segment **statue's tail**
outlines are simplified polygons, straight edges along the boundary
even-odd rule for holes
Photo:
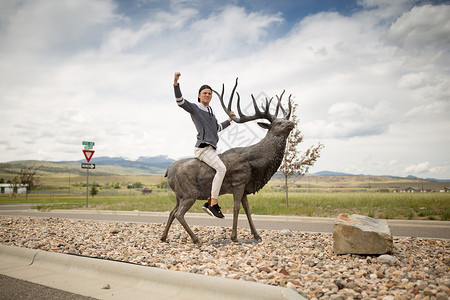
[[[173,174],[174,170],[174,164],[175,166],[178,161],[176,161],[174,162],[167,167],[164,177],[166,177],[166,179],[169,175],[169,173]],[[176,170],[176,167],[175,168]]]

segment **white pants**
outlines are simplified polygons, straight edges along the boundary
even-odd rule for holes
[[[195,148],[194,153],[197,158],[207,164],[211,167],[217,171],[215,175],[212,183],[211,198],[218,199],[222,183],[226,173],[226,167],[219,157],[216,151],[212,146],[210,146],[203,148]]]

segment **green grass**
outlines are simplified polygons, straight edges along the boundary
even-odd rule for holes
[[[322,192],[316,193],[290,193],[289,200],[289,208],[286,208],[286,201],[283,192],[267,192],[263,191],[257,194],[248,196],[252,214],[265,215],[291,215],[302,216],[335,217],[341,213],[359,214],[381,219],[413,219],[450,220],[450,193],[347,193],[343,192],[337,193]],[[89,197],[89,209],[115,210],[134,211],[132,210],[161,212],[171,210],[175,204],[175,195],[171,192],[156,192],[146,195],[134,190],[123,190],[116,191],[100,191],[96,197]],[[78,195],[52,194],[48,195],[30,194],[27,202],[24,195],[19,195],[11,200],[7,195],[0,196],[0,204],[13,203],[36,203],[36,209],[72,209],[81,208],[85,209],[86,197],[81,188]],[[224,195],[219,198],[223,213],[233,213],[233,200],[231,195]],[[203,201],[197,201],[189,212],[202,212]]]

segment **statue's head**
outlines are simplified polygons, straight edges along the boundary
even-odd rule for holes
[[[269,130],[273,135],[287,137],[294,127],[295,126],[294,122],[284,118],[277,118],[270,123],[260,122],[258,122],[258,125],[263,128]]]

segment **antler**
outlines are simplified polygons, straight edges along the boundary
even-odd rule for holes
[[[223,98],[224,92],[224,83],[222,86],[222,90],[221,94],[214,90],[213,91],[219,98],[223,109],[231,119],[237,123],[242,123],[247,122],[253,120],[262,119],[266,119],[271,123],[277,118],[280,108],[283,113],[285,119],[289,119],[291,114],[292,108],[291,99],[291,95],[289,96],[288,103],[288,110],[287,114],[285,110],[281,105],[281,101],[285,91],[279,96],[281,97],[276,96],[278,100],[274,115],[270,113],[270,105],[273,99],[273,96],[270,100],[266,98],[266,105],[261,107],[262,111],[259,109],[253,94],[251,95],[255,112],[255,114],[251,116],[248,116],[242,113],[240,106],[240,96],[238,92],[236,92],[238,98],[237,101],[237,108],[239,117],[231,115],[231,110],[233,98],[236,89],[238,84],[238,78],[236,78],[236,82],[229,99],[228,106],[225,106]]]

